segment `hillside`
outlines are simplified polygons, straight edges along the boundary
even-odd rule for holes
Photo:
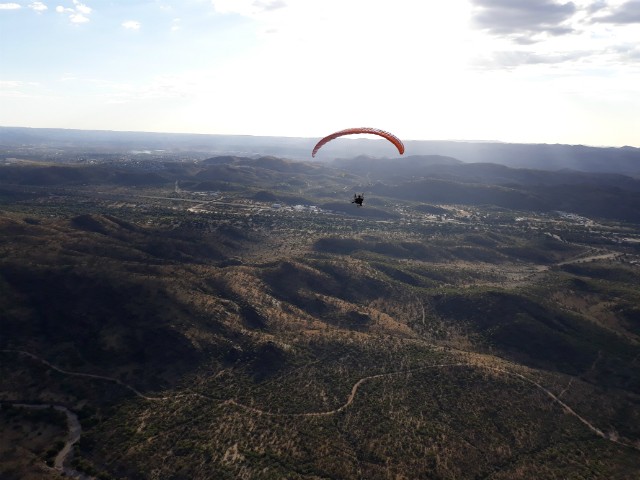
[[[383,199],[428,203],[452,203],[471,206],[493,206],[513,210],[540,212],[568,211],[587,217],[640,222],[640,180],[623,175],[517,169],[494,164],[465,164],[447,157],[429,156],[386,161],[363,157],[339,161],[326,165],[264,157],[257,158],[221,156],[192,162],[154,161],[105,162],[92,165],[61,165],[53,163],[0,166],[0,196],[18,194],[14,186],[34,186],[43,188],[99,186],[159,188],[170,189],[178,184],[183,191],[249,191],[253,196],[257,191],[272,190],[271,198],[287,203],[317,204],[332,211],[350,207],[341,202],[355,191],[370,193]],[[361,210],[359,214],[387,218],[386,213]],[[340,201],[335,203],[337,192],[345,192]],[[380,200],[370,206],[379,207],[386,200]]]
[[[640,239],[633,181],[616,190],[596,175],[569,185],[542,184],[513,169],[490,167],[477,182],[460,162],[444,159],[456,178],[433,178],[426,170],[443,159],[421,159],[384,184],[386,164],[376,165],[381,181],[349,167],[299,163],[270,157],[228,157],[143,165],[70,165],[91,181],[77,182],[76,174],[33,176],[43,166],[11,166],[12,177],[0,175],[0,425],[2,478],[60,478],[60,471],[49,467],[65,443],[63,420],[50,409],[34,410],[34,406],[62,407],[77,416],[82,432],[65,464],[68,478],[84,473],[99,479],[320,478],[548,479],[555,478],[635,479],[640,455],[640,292]],[[584,199],[608,188],[618,205],[597,209]],[[349,203],[354,191],[366,190],[364,208]],[[565,190],[564,200],[576,208],[562,213],[556,190]],[[132,183],[120,181],[117,172],[134,172]],[[603,213],[596,218],[580,217],[579,209]],[[206,181],[218,185],[212,190],[200,190]],[[501,172],[492,182],[486,172]],[[150,173],[162,181],[147,183]],[[503,183],[520,175],[521,182]]]

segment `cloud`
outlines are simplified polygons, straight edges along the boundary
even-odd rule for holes
[[[629,44],[625,45],[621,45],[617,46],[613,49],[616,54],[618,54],[623,62],[640,62],[640,47],[636,44]]]
[[[64,7],[60,5],[56,6],[56,12],[62,14],[68,14],[70,22],[76,24],[86,23],[90,21],[89,14],[91,14],[92,10],[91,8],[77,0],[72,0],[73,7]],[[35,3],[41,3],[40,1]]]
[[[20,9],[21,7],[21,5],[16,3],[0,3],[0,10],[13,10]]]
[[[38,85],[36,82],[29,82],[10,80],[0,80],[0,98],[29,98],[34,96],[33,93],[34,89],[37,89]]]
[[[607,9],[607,4],[606,0],[597,0],[587,5],[586,9],[590,14],[596,13],[603,9]]]
[[[204,78],[195,77],[191,74],[187,73],[185,74],[175,74],[155,76],[150,81],[141,83],[121,83],[105,82],[101,80],[82,80],[86,83],[90,81],[100,85],[103,92],[100,97],[108,104],[126,104],[137,103],[152,100],[182,100],[194,97],[194,93],[210,87],[210,83],[208,85]],[[209,82],[212,78],[206,77]]]
[[[217,12],[223,14],[237,14],[250,17],[253,17],[262,13],[281,9],[286,7],[288,5],[282,0],[211,0],[212,5]]]
[[[81,14],[76,13],[69,16],[71,22],[77,24],[90,22],[89,18]]]
[[[75,7],[76,11],[84,15],[87,15],[91,13],[92,9],[86,5],[81,3],[77,0],[73,0],[73,3]]]
[[[40,13],[47,10],[49,8],[44,3],[39,1],[35,1],[28,5],[29,8],[37,12],[38,13]]]
[[[554,36],[565,35],[573,32],[573,28],[566,23],[577,13],[577,7],[573,2],[559,3],[553,0],[471,0],[473,7],[472,22],[477,28],[487,31],[493,35],[506,37],[518,43],[532,43],[538,40],[538,36],[547,35]]]
[[[141,27],[141,23],[137,21],[133,20],[129,20],[122,23],[121,26],[126,29],[131,30],[138,31]]]
[[[525,65],[551,65],[578,61],[583,58],[591,56],[594,53],[590,51],[577,51],[558,53],[547,53],[543,54],[529,51],[496,51],[483,58],[479,58],[473,63],[478,67],[492,69],[496,68],[501,69],[507,68],[508,69]]]
[[[11,80],[0,80],[0,91],[7,89],[16,89],[24,85],[24,82]]]
[[[265,11],[275,10],[286,7],[286,3],[281,0],[274,0],[272,1],[255,1],[254,4],[259,8]]]
[[[596,17],[592,20],[595,22],[617,24],[619,25],[640,23],[640,0],[631,0],[615,8],[611,9],[608,13],[603,16]]]

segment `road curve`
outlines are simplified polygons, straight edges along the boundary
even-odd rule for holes
[[[0,352],[7,352],[16,353],[27,356],[44,364],[55,371],[68,375],[113,382],[131,391],[139,398],[150,401],[162,401],[188,397],[195,397],[213,401],[218,401],[223,405],[230,405],[259,415],[289,417],[318,417],[334,415],[347,409],[353,402],[359,389],[365,382],[381,378],[413,373],[429,369],[451,367],[465,367],[485,369],[516,378],[533,386],[545,393],[555,403],[561,406],[566,413],[572,415],[594,433],[605,440],[640,451],[640,442],[622,441],[615,435],[606,434],[576,412],[556,395],[541,384],[519,373],[510,371],[502,368],[490,366],[475,362],[463,362],[429,365],[416,368],[373,375],[362,378],[354,384],[344,404],[335,409],[321,412],[293,413],[272,412],[245,405],[233,399],[220,401],[198,393],[189,393],[158,397],[148,397],[133,387],[115,378],[98,375],[67,371],[55,366],[37,355],[21,350],[0,350]]]
[[[52,408],[65,414],[67,419],[68,434],[64,446],[56,456],[54,460],[54,469],[71,478],[79,480],[94,480],[94,477],[88,476],[65,465],[73,453],[74,445],[81,439],[82,429],[79,420],[76,414],[64,406],[51,404],[42,404],[12,403],[13,407],[37,410],[42,410]]]

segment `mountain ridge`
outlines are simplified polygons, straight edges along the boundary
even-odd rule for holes
[[[234,155],[271,155],[307,161],[318,138],[238,135],[132,132],[62,129],[48,129],[0,126],[0,146],[12,152],[26,145],[55,149],[70,148],[75,150],[152,152],[158,150],[205,152]],[[466,163],[484,162],[499,163],[507,166],[558,170],[566,168],[580,171],[640,175],[640,148],[631,146],[617,147],[598,147],[579,145],[547,144],[521,144],[515,143],[428,140],[405,140],[407,155],[439,155],[457,158]],[[319,164],[329,159],[352,157],[361,154],[381,157],[394,158],[398,156],[384,140],[361,138],[349,139],[338,139],[324,146],[316,158]]]

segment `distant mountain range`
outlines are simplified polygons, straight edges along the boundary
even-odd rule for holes
[[[414,179],[426,176],[432,179],[448,180],[466,183],[515,186],[540,186],[585,185],[605,187],[614,187],[627,190],[640,191],[640,181],[632,176],[616,173],[608,173],[593,171],[581,171],[566,169],[558,170],[523,167],[511,167],[501,164],[480,162],[466,163],[451,157],[435,155],[405,156],[400,162],[360,156],[352,159],[340,159],[330,162],[331,166],[362,176],[366,176],[371,181],[382,181],[386,183]]]
[[[640,178],[620,174],[568,171],[549,171],[519,168],[487,163],[465,163],[450,157],[432,156],[411,156],[401,159],[382,159],[359,157],[322,163],[293,161],[270,156],[254,158],[234,156],[218,156],[195,162],[165,161],[158,159],[144,162],[120,161],[91,164],[69,162],[58,165],[47,162],[22,162],[0,166],[0,198],[4,195],[14,198],[26,186],[50,188],[84,187],[94,185],[163,188],[173,193],[177,181],[183,191],[207,191],[242,192],[256,200],[291,204],[315,204],[327,210],[365,217],[384,219],[394,218],[395,213],[381,207],[392,201],[426,204],[492,205],[501,208],[541,212],[562,210],[593,218],[604,218],[640,223]],[[354,192],[367,192],[367,209],[354,210],[348,200]]]
[[[199,152],[214,155],[260,156],[271,155],[298,160],[311,160],[311,151],[318,138],[308,138],[251,136],[99,131],[55,129],[39,129],[16,127],[0,127],[0,155],[12,155],[26,148],[72,149],[76,152],[151,152],[155,151],[184,152]],[[448,157],[467,163],[493,163],[511,167],[558,171],[563,170],[634,175],[640,175],[640,148],[630,147],[593,147],[578,145],[518,144],[490,142],[442,141],[428,141],[406,140],[406,156],[418,156],[433,155]],[[384,140],[365,138],[342,138],[325,145],[316,157],[316,162],[355,157],[362,155],[373,157],[397,157],[396,149]]]

